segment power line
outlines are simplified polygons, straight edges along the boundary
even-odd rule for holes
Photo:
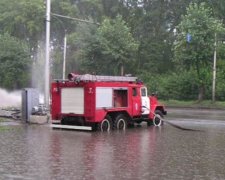
[[[66,16],[54,13],[51,12],[51,15],[59,17],[73,20],[81,22],[94,24],[99,25],[101,24],[97,23],[86,20],[81,19],[68,16]]]

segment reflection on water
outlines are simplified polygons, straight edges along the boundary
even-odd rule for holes
[[[110,133],[71,131],[54,130],[47,126],[27,125],[14,126],[8,130],[0,131],[0,179],[73,179],[82,180],[86,179],[90,180],[121,179],[142,179],[140,180],[159,179],[225,179],[225,174],[224,170],[225,164],[225,121],[218,125],[215,124],[207,126],[202,122],[191,125],[197,129],[203,129],[205,132],[197,132],[183,131],[167,125],[160,128],[152,127],[148,127],[144,124],[140,127],[129,129],[125,132],[114,131]],[[186,120],[181,126],[188,125]]]

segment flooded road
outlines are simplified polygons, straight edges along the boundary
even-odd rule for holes
[[[169,114],[166,119],[183,127],[186,127],[202,131],[184,131],[173,127],[165,123],[163,127],[148,127],[143,123],[142,127],[137,127],[124,131],[114,131],[109,133],[53,130],[47,125],[30,125],[15,123],[8,126],[0,125],[0,179],[20,180],[25,179],[54,179],[59,180],[63,179],[88,180],[135,179],[146,180],[153,179],[157,180],[194,179],[225,179],[225,111],[208,110],[172,109],[168,109]]]

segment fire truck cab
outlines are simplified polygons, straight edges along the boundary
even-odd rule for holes
[[[71,73],[68,76],[68,80],[57,80],[52,83],[51,90],[51,104],[52,126],[54,128],[83,129],[92,130],[109,131],[113,129],[125,129],[129,126],[133,126],[136,122],[139,124],[144,121],[149,125],[153,125],[158,126],[162,125],[162,118],[166,113],[164,106],[158,103],[157,97],[153,95],[149,97],[146,86],[135,77],[117,76],[99,76],[87,74],[83,75],[78,75]]]

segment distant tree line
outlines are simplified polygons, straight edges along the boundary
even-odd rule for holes
[[[161,99],[196,100],[211,99],[212,86],[213,59],[216,41],[217,63],[216,100],[225,100],[225,38],[224,34],[225,12],[225,0],[214,1],[210,0],[81,0],[51,0],[51,11],[58,14],[87,20],[94,23],[84,23],[51,15],[51,79],[62,79],[62,73],[64,36],[68,39],[66,59],[66,72],[89,73],[109,75],[131,74],[140,77],[149,87],[150,92],[156,92]],[[0,0],[0,86],[10,90],[22,88],[28,86],[43,86],[44,77],[39,74],[44,74],[45,24],[45,0],[22,0],[14,2],[5,0]]]

